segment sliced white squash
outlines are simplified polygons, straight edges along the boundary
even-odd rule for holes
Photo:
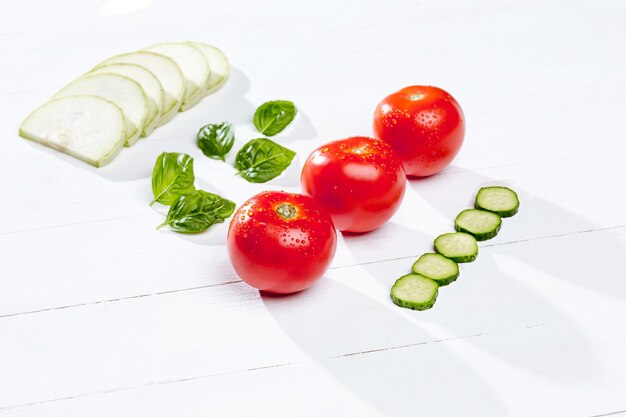
[[[78,95],[89,95],[102,97],[114,103],[123,110],[126,121],[126,137],[125,146],[132,146],[137,140],[143,129],[144,122],[147,115],[147,105],[145,95],[142,88],[138,83],[127,77],[115,74],[105,73],[101,74],[86,75],[74,81],[61,89],[53,98]]]
[[[230,64],[225,54],[218,48],[212,45],[196,42],[189,42],[194,46],[200,50],[204,55],[208,62],[210,67],[211,73],[208,85],[206,91],[206,95],[210,94],[218,90],[227,80],[230,74]]]
[[[112,64],[97,68],[91,71],[90,74],[105,73],[112,73],[128,77],[140,84],[146,96],[148,113],[144,125],[142,136],[148,136],[153,130],[163,108],[163,90],[161,85],[157,78],[149,71],[143,67],[135,64]]]
[[[186,89],[181,111],[185,111],[197,103],[202,96],[208,84],[210,76],[210,70],[209,65],[205,57],[198,49],[191,45],[186,43],[162,43],[145,48],[148,51],[158,53],[170,57],[179,65],[186,80]]]
[[[141,65],[154,74],[159,80],[162,86],[164,93],[164,106],[163,113],[157,122],[156,126],[161,126],[170,120],[175,116],[183,102],[185,91],[185,79],[179,66],[170,57],[155,53],[143,51],[129,53],[115,56],[100,63],[97,67],[117,63],[127,63]]]
[[[125,141],[125,119],[123,111],[111,101],[95,96],[82,95],[80,96],[71,96],[55,99],[34,110],[24,121],[20,127],[19,134],[24,138],[32,140],[77,158],[97,167],[103,166],[109,163],[118,153]]]

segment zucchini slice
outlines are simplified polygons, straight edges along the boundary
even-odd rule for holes
[[[499,186],[492,186],[490,187],[484,187],[480,189],[476,196],[475,207],[478,209],[484,210],[495,213],[501,217],[510,217],[516,214],[519,208],[519,200],[517,194],[512,190],[508,188]]]
[[[437,298],[439,285],[433,280],[417,274],[408,274],[399,278],[392,287],[390,294],[393,303],[401,307],[416,310],[427,310],[433,306]]]
[[[117,63],[127,63],[141,65],[155,75],[161,84],[164,92],[164,99],[163,112],[156,124],[157,127],[161,126],[170,120],[175,116],[183,102],[185,91],[185,81],[180,68],[174,61],[167,56],[155,53],[143,51],[137,51],[112,57],[99,64],[96,68],[102,66]]]
[[[476,239],[471,235],[464,233],[446,233],[436,238],[434,242],[434,247],[436,252],[458,263],[472,262],[476,259],[478,252],[478,247]]]
[[[199,49],[201,53],[203,53],[209,65],[211,72],[208,85],[204,95],[210,94],[220,89],[222,85],[226,82],[230,74],[230,64],[225,54],[218,48],[212,45],[196,42],[191,42],[189,43]]]
[[[203,53],[193,45],[185,43],[162,43],[145,48],[145,50],[163,55],[168,57],[175,61],[179,66],[186,81],[185,86],[185,92],[180,111],[187,110],[197,103],[203,96],[209,82],[210,74],[210,70],[209,65]]]
[[[135,64],[110,64],[91,70],[90,74],[109,73],[121,75],[130,78],[140,84],[145,94],[147,103],[147,108],[148,112],[141,136],[148,136],[153,130],[157,121],[163,110],[163,90],[161,85],[157,78],[149,71],[143,67]]]
[[[468,209],[461,212],[455,219],[455,230],[458,232],[462,232],[467,233],[475,237],[479,241],[487,240],[495,237],[500,229],[502,222],[500,216],[494,213],[477,209]]]
[[[459,268],[456,262],[437,253],[425,253],[413,264],[412,268],[413,272],[420,275],[431,279],[437,282],[441,286],[447,285],[455,281],[459,275]]]
[[[147,104],[144,92],[138,83],[127,77],[115,74],[104,73],[100,74],[86,75],[70,83],[57,92],[53,98],[59,98],[68,96],[83,95],[99,96],[112,102],[123,110],[126,121],[126,137],[125,146],[132,146],[137,140],[142,132],[147,115]]]
[[[97,167],[101,167],[112,161],[123,145],[125,140],[125,119],[123,111],[115,104],[101,97],[85,95],[57,98],[34,110],[24,121],[18,132],[23,138],[32,140],[77,158]]]

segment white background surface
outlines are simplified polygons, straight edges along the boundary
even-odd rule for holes
[[[626,4],[622,1],[350,1],[153,1],[127,1],[0,1],[0,139],[3,151],[0,167],[0,416],[293,416],[592,416],[626,414],[626,134]],[[387,225],[371,234],[340,238],[337,255],[326,277],[310,290],[291,297],[267,298],[238,280],[228,261],[224,245],[227,223],[195,237],[154,230],[163,215],[149,207],[151,168],[158,154],[167,150],[193,154],[199,186],[239,202],[264,189],[298,190],[299,168],[310,151],[324,142],[356,134],[370,134],[371,114],[379,99],[411,83],[444,87],[460,101],[467,119],[466,143],[452,166],[433,178],[411,181],[402,208]],[[193,39],[221,46],[235,67],[226,87],[121,154],[110,166],[99,170],[17,137],[20,120],[65,84],[108,56],[160,42]],[[388,300],[388,288],[439,235],[450,230],[453,217],[470,203],[480,185],[503,183],[519,191],[521,213],[505,221],[500,235],[482,244],[477,262],[462,266],[459,281],[442,289],[434,309],[420,313],[396,308]],[[206,123],[227,120],[237,124],[236,150],[255,134],[250,121],[255,107],[266,100],[291,99],[300,107],[299,120],[277,140],[298,152],[299,158],[284,176],[268,184],[252,185],[234,176],[232,166],[204,158],[194,143],[195,131]],[[135,6],[141,10],[117,15],[110,13]]]

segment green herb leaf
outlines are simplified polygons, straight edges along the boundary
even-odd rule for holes
[[[291,163],[296,153],[266,138],[260,138],[251,140],[240,149],[236,157],[235,166],[241,176],[250,182],[257,183],[264,183],[280,175]]]
[[[166,205],[171,205],[180,196],[191,192],[195,190],[194,183],[193,158],[187,154],[179,153],[171,153],[163,152],[157,159],[153,170],[152,179],[152,189],[154,198],[150,205],[151,206],[156,202]]]
[[[162,227],[168,225],[175,231],[183,233],[196,233],[204,231],[214,224],[223,222],[226,219],[231,216],[235,209],[235,203],[219,196],[202,190],[196,190],[189,194],[183,195],[178,198],[170,208],[166,218],[165,222],[158,226],[157,229]]]
[[[218,159],[225,161],[225,156],[232,148],[234,141],[234,130],[231,123],[225,122],[218,124],[208,124],[200,129],[197,134],[197,144],[204,154],[206,156],[213,159]]]
[[[273,136],[284,130],[287,125],[289,125],[294,118],[297,112],[294,102],[281,100],[267,102],[258,107],[254,115],[253,121],[255,126],[260,133],[269,136]]]

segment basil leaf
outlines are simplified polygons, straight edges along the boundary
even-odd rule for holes
[[[297,112],[294,102],[281,100],[267,102],[258,107],[254,115],[253,123],[259,132],[267,136],[273,136],[284,130],[287,125],[293,120]]]
[[[266,138],[260,138],[251,140],[242,147],[237,154],[235,163],[235,167],[241,176],[250,182],[257,183],[264,183],[280,175],[291,163],[296,153]]]
[[[225,161],[225,156],[232,148],[234,141],[234,130],[231,123],[225,122],[218,124],[208,124],[200,129],[197,134],[197,143],[204,155],[210,158]]]
[[[158,226],[157,229],[162,227],[168,225],[175,231],[183,233],[196,233],[204,231],[214,224],[223,222],[226,219],[231,216],[235,209],[235,203],[229,200],[223,198],[218,195],[201,190],[196,190],[189,194],[180,196],[169,209],[165,222]]]
[[[156,202],[166,205],[171,205],[180,196],[191,192],[195,190],[194,183],[193,158],[187,154],[179,153],[171,153],[163,152],[157,159],[153,170],[152,179],[152,189],[154,198],[150,204],[150,207]]]

